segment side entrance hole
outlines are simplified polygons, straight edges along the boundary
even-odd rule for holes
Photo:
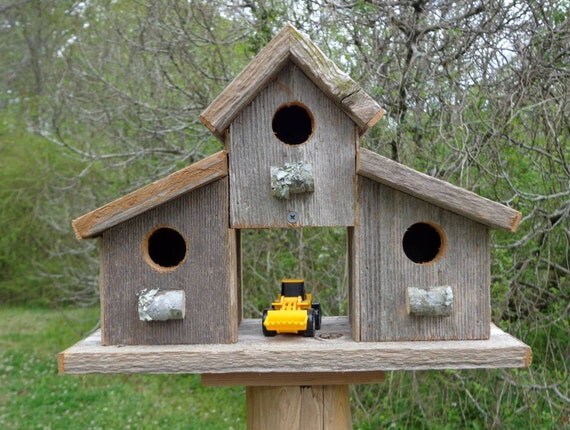
[[[445,250],[446,241],[444,232],[440,227],[429,223],[421,222],[412,225],[408,228],[403,237],[403,248],[407,257],[415,263],[422,264],[429,263],[434,261],[442,256]]]
[[[165,227],[161,227],[151,232],[146,241],[146,255],[150,261],[161,268],[171,269],[176,267],[182,263],[186,256],[186,243],[182,235],[174,229]]]

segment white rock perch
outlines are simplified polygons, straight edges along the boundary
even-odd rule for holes
[[[182,290],[162,290],[155,288],[150,289],[146,289],[140,292],[138,298],[138,310],[140,321],[158,321],[179,320],[184,318],[185,314],[185,292]]]
[[[438,286],[425,289],[423,289],[412,287],[407,288],[408,313],[412,315],[423,316],[450,316],[453,309],[453,292],[451,286]]]
[[[314,192],[314,175],[312,166],[302,161],[299,162],[287,163],[280,167],[271,166],[271,187],[273,196],[282,199],[289,199],[291,194],[299,194],[309,192]]]

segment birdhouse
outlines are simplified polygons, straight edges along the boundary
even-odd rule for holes
[[[253,60],[201,115],[200,119],[224,144],[226,149],[79,218],[72,223],[79,239],[100,237],[101,259],[102,345],[222,344],[240,342],[241,282],[239,231],[250,228],[346,227],[348,236],[349,296],[348,336],[351,342],[486,340],[491,336],[490,303],[490,228],[515,231],[521,216],[517,211],[448,183],[416,171],[358,146],[360,136],[383,116],[381,107],[317,48],[306,36],[288,24]]]

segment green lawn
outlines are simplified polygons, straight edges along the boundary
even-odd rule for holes
[[[0,308],[0,429],[106,429],[241,429],[245,427],[245,401],[243,388],[206,388],[201,386],[199,377],[194,375],[91,375],[79,376],[57,375],[57,353],[83,338],[98,323],[98,309],[56,311],[18,308]]]

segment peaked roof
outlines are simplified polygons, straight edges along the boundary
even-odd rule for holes
[[[220,151],[170,175],[134,191],[74,220],[72,224],[77,238],[82,239],[96,237],[106,230],[138,215],[184,194],[208,184],[228,175],[227,155],[224,151]]]
[[[336,104],[358,125],[361,135],[382,118],[384,111],[372,98],[361,89],[359,85],[337,67],[306,35],[300,32],[292,24],[287,24],[257,55],[233,81],[229,84],[200,116],[200,120],[220,139],[228,127],[240,111],[256,97],[259,93],[290,60],[296,65]]]
[[[497,228],[515,232],[522,218],[521,213],[509,207],[485,198],[465,189],[422,173],[368,150],[360,148],[357,157],[357,173],[363,176],[443,208],[492,228]]]

